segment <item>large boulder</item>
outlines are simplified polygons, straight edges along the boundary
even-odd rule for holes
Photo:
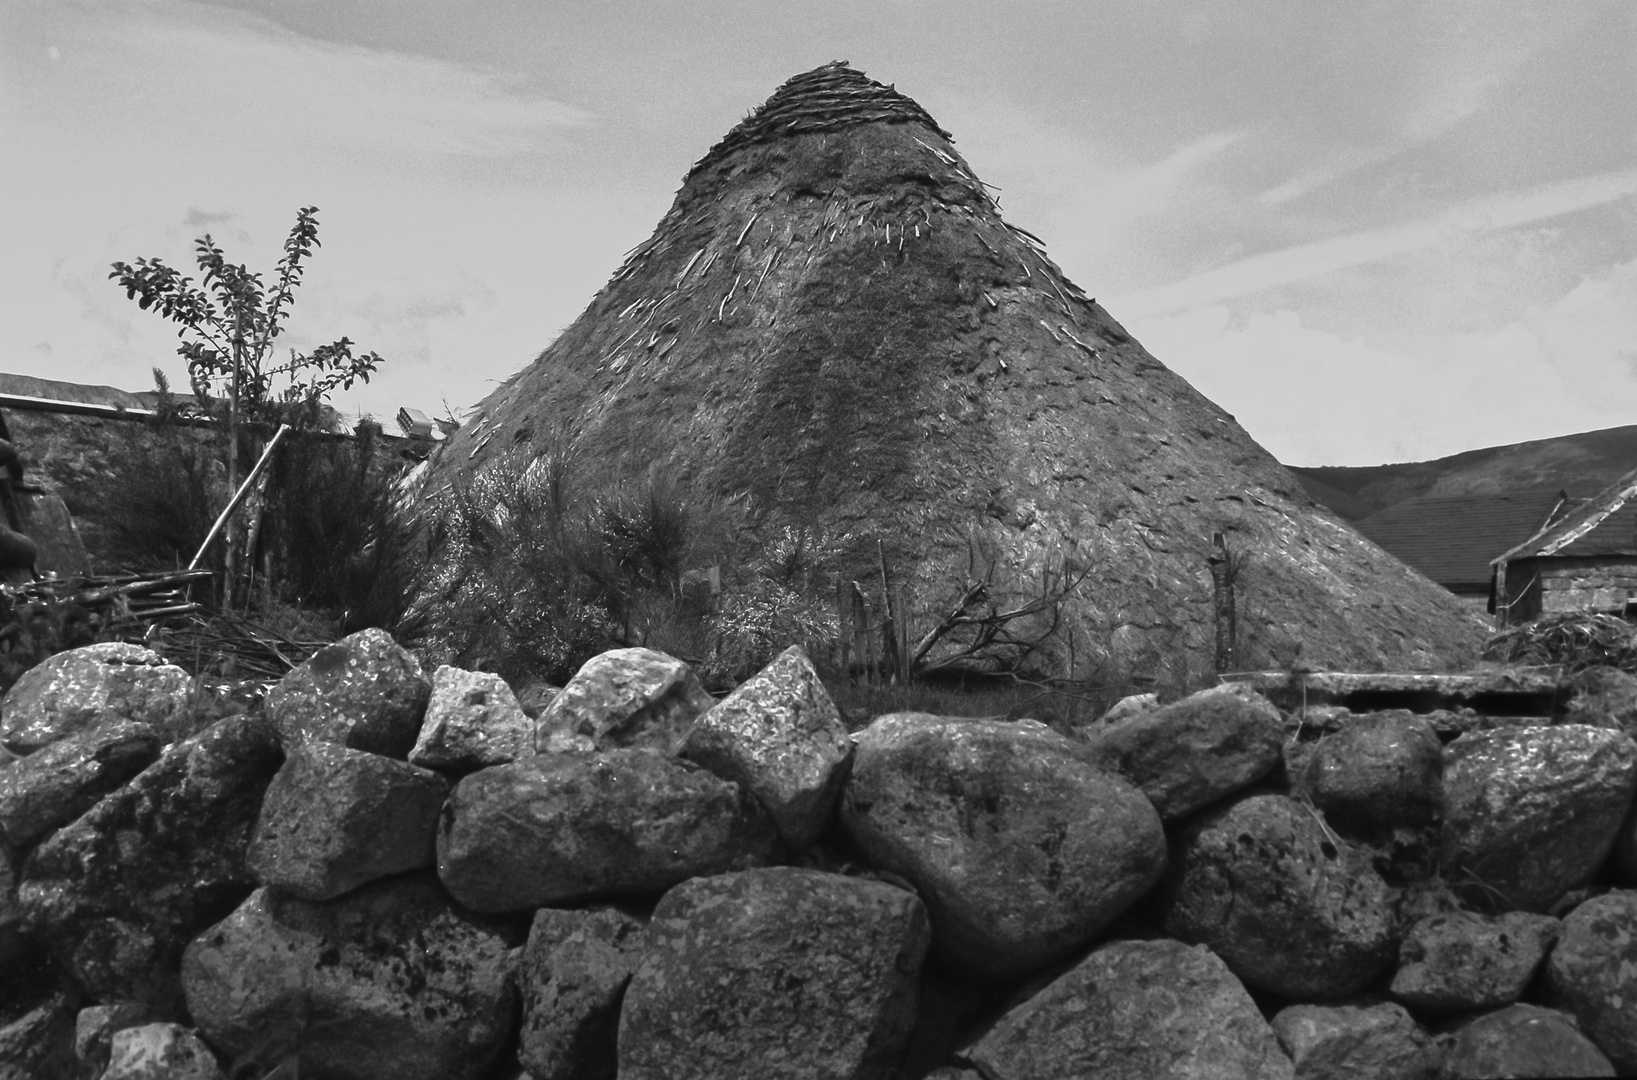
[[[737,786],[695,765],[649,749],[617,749],[604,752],[539,755],[472,773],[459,782],[447,802],[437,837],[438,873],[451,893],[465,906],[480,912],[522,911],[549,905],[566,905],[603,897],[655,895],[686,879],[768,863],[778,837],[764,809]]]
[[[210,1048],[191,1030],[174,1023],[156,1023],[121,1029],[113,1034],[110,1043],[110,1060],[99,1080],[220,1080],[225,1075]]]
[[[190,1013],[208,1040],[227,1055],[264,1069],[292,1061],[300,1073],[345,1080],[468,1080],[481,1075],[503,1049],[513,1030],[516,999],[508,959],[516,941],[505,927],[455,908],[430,875],[411,875],[374,882],[331,902],[309,902],[260,888],[225,919],[188,944],[180,969]]]
[[[1442,1057],[1436,1044],[1399,1004],[1382,1003],[1371,1005],[1293,1005],[1279,1011],[1272,1019],[1272,1028],[1294,1064],[1297,1080],[1434,1080]]]
[[[147,724],[161,731],[168,730],[187,709],[192,679],[182,668],[167,663],[156,653],[141,646],[120,642],[107,642],[59,653],[24,672],[0,702],[0,741],[10,750],[26,754],[87,728],[117,720]]]
[[[576,910],[542,909],[536,912],[516,975],[523,1003],[518,1057],[532,1080],[613,1080],[618,1071],[617,1036],[621,1004],[645,943],[644,920],[607,906]]]
[[[403,760],[415,743],[431,689],[415,656],[401,647],[383,630],[371,628],[353,634],[320,650],[282,678],[266,697],[266,713],[288,746],[315,741],[329,742]]]
[[[1442,743],[1428,721],[1404,710],[1358,715],[1343,730],[1318,740],[1296,784],[1324,814],[1328,823],[1344,836],[1372,844],[1387,843],[1398,830],[1420,831],[1437,826],[1442,810]]]
[[[1085,945],[1153,886],[1164,871],[1166,852],[1163,826],[1151,803],[1134,784],[1092,762],[1085,747],[1033,721],[1011,723],[896,713],[878,718],[859,736],[853,770],[843,794],[841,818],[847,833],[872,864],[910,880],[928,905],[935,931],[934,948],[946,963],[969,973],[998,978],[1024,974],[1061,959]]]
[[[38,846],[23,864],[18,896],[29,920],[57,958],[97,999],[148,1002],[162,1011],[177,1001],[176,964],[188,939],[232,909],[254,885],[245,865],[245,853],[265,789],[283,758],[275,731],[262,720],[240,716],[223,719],[192,738],[168,747],[155,764]]]
[[[1210,803],[1256,782],[1275,768],[1281,760],[1282,722],[1278,709],[1253,690],[1240,684],[1224,684],[1152,710],[1132,710],[1094,726],[1082,735],[1100,760],[1139,786],[1166,821],[1184,818]]]
[[[535,747],[542,752],[556,748],[565,737],[587,740],[596,749],[643,746],[674,754],[680,749],[695,719],[717,704],[687,663],[649,648],[629,648],[607,651],[587,661],[540,713]]]
[[[0,995],[0,1080],[78,1080],[77,1060],[74,1051],[75,1016],[71,998],[50,985],[49,980],[41,979],[30,986],[7,986],[8,993]]]
[[[1116,941],[1097,947],[1086,959],[1000,1019],[965,1055],[987,1080],[1150,1080],[1156,1076],[1183,1080],[1276,1080],[1294,1077],[1291,1063],[1247,992],[1217,956],[1205,948],[1164,940]]]
[[[1608,856],[1637,793],[1637,743],[1620,731],[1580,725],[1507,729],[1464,735],[1446,747],[1444,783],[1445,808],[1441,846],[1442,872],[1472,904],[1543,912],[1567,892],[1586,884]]]
[[[929,929],[925,910],[914,894],[881,883],[782,866],[693,880],[668,892],[655,909],[641,963],[627,991],[618,1029],[619,1075],[622,1080],[883,1080],[893,1075],[914,1020],[916,980],[927,948]]]
[[[1564,687],[1572,693],[1566,711],[1565,722],[1623,730],[1637,739],[1637,676],[1612,666],[1595,666],[1580,670],[1565,680]]]
[[[26,848],[48,832],[71,821],[153,762],[159,756],[161,737],[150,725],[127,721],[112,721],[77,731],[0,770],[0,833],[14,845]]]
[[[438,817],[451,784],[437,773],[390,758],[329,743],[314,742],[293,747],[268,788],[247,855],[248,867],[257,882],[308,900],[330,899],[376,878],[433,865]]]
[[[145,1007],[134,1003],[123,1002],[110,1004],[88,1006],[81,1009],[75,1019],[74,1050],[83,1075],[100,1078],[109,1064],[113,1036],[128,1028],[145,1026],[156,1021]]]
[[[1184,942],[1208,944],[1246,984],[1291,1000],[1315,1002],[1345,997],[1365,988],[1390,965],[1396,950],[1395,919],[1388,889],[1361,849],[1328,834],[1313,812],[1292,798],[1258,794],[1208,813],[1190,823],[1178,839],[1175,863],[1161,899],[1166,931]]]
[[[1583,902],[1564,918],[1560,937],[1546,965],[1547,987],[1555,1003],[1578,1019],[1580,1027],[1624,1075],[1637,1074],[1637,890],[1610,892]]]
[[[811,846],[830,822],[850,763],[852,744],[837,709],[801,647],[793,645],[760,672],[698,718],[687,737],[682,753],[716,774],[739,784],[763,802],[785,842],[797,851]]]
[[[1495,916],[1462,911],[1424,917],[1412,924],[1399,946],[1398,968],[1392,978],[1390,993],[1397,1000],[1428,1014],[1454,1013],[1507,1005],[1519,999],[1559,934],[1559,921],[1551,916],[1519,912]]]
[[[1618,1075],[1607,1057],[1577,1029],[1568,1017],[1554,1010],[1521,1003],[1475,1017],[1462,1025],[1450,1040],[1442,1071],[1445,1080],[1491,1080],[1498,1077],[1559,1078],[1608,1077]]]
[[[533,753],[535,721],[527,715],[509,685],[499,675],[442,665],[434,671],[429,698],[419,736],[407,759],[414,765],[462,773],[497,764],[505,764]]]

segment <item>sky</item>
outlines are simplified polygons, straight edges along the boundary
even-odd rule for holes
[[[1627,0],[1359,0],[1345,5],[1283,0],[729,2],[725,0],[0,0],[0,371],[149,390],[155,365],[185,387],[174,327],[132,303],[108,276],[111,262],[146,256],[191,269],[194,238],[208,232],[233,260],[270,275],[299,206],[319,206],[320,240],[282,340],[303,351],[344,335],[387,360],[370,385],[336,396],[341,408],[391,417],[401,405],[459,417],[553,341],[662,217],[691,164],[789,76],[839,58],[916,99],[947,131],[1013,223],[1041,236],[1054,260],[1163,362],[1228,411],[1277,458],[1291,465],[1381,464],[1637,422],[1637,5]]]

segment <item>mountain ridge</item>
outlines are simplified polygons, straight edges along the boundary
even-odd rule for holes
[[[1365,466],[1285,466],[1299,480],[1310,497],[1351,523],[1413,497],[1497,494],[1540,488],[1564,489],[1571,498],[1587,498],[1637,467],[1637,425],[1628,425],[1482,448],[1424,461]]]

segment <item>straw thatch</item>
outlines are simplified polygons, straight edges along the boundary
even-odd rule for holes
[[[588,308],[536,361],[493,393],[434,463],[434,483],[450,482],[562,430],[589,457],[639,474],[658,459],[719,493],[744,492],[776,523],[814,526],[853,537],[862,581],[881,542],[920,625],[960,597],[973,549],[998,560],[1001,582],[1023,599],[1067,557],[1095,567],[1066,605],[1056,647],[1041,659],[1067,675],[1070,635],[1078,666],[1112,658],[1129,666],[1181,655],[1194,673],[1211,662],[1214,612],[1208,559],[1216,531],[1246,563],[1238,582],[1239,666],[1294,661],[1353,667],[1439,667],[1472,659],[1484,633],[1451,596],[1386,555],[1303,495],[1299,483],[1222,411],[1152,357],[1048,259],[1038,238],[1003,221],[994,200],[934,121],[910,99],[838,63],[794,77],[696,164],[653,235],[633,251]]]

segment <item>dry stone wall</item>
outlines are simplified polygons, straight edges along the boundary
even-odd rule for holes
[[[188,694],[154,657],[86,652],[0,705],[0,1078],[315,1077],[342,1080],[574,1080],[1214,1078],[1637,1075],[1637,759],[1630,676],[1583,677],[1562,722],[1470,724],[1453,733],[1408,710],[1355,714],[1330,706],[1318,724],[1238,685],[1166,703],[1134,699],[1070,733],[1041,724],[894,713],[850,733],[804,654],[794,648],[720,702],[678,660],[638,648],[598,656],[543,709],[525,710],[494,676],[421,665],[383,633],[368,630],[325,649],[271,692],[266,708],[179,739]]]

